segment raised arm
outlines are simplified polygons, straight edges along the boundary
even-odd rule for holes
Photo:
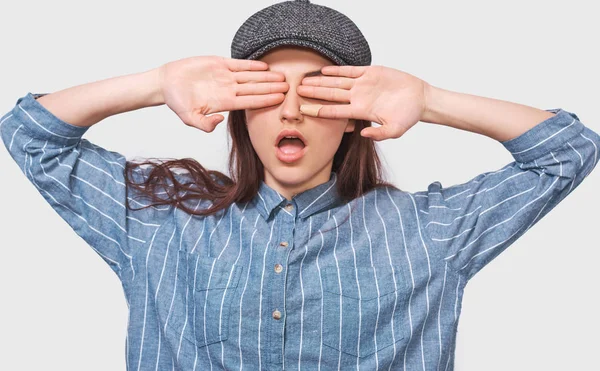
[[[365,126],[360,132],[361,136],[379,141],[399,137],[419,122],[438,124],[485,135],[500,142],[511,154],[515,160],[499,169],[480,174],[465,183],[445,187],[438,181],[430,183],[427,190],[408,194],[411,198],[423,243],[444,264],[462,274],[467,280],[522,235],[575,189],[597,165],[599,157],[600,135],[583,124],[575,114],[562,109],[543,110],[516,103],[450,91],[435,87],[409,73],[380,65],[370,66],[326,66],[321,69],[322,76],[305,77],[297,88],[299,94],[310,98],[323,99],[344,104],[310,104],[299,107],[304,114],[318,117],[358,119],[376,122],[380,127]]]
[[[424,116],[424,120],[486,135],[498,140],[511,154],[515,160],[499,169],[480,174],[465,183],[444,187],[439,181],[431,182],[427,190],[412,194],[424,242],[453,269],[470,279],[484,266],[514,242],[577,188],[599,162],[600,135],[583,124],[575,114],[559,108],[542,110],[514,103],[443,90],[435,89],[429,100],[430,111]]]
[[[516,103],[447,90],[427,84],[425,91],[426,108],[419,121],[447,126],[484,135],[501,142],[515,138],[545,120],[556,114],[550,110],[544,110]]]
[[[132,210],[126,207],[126,200],[136,209],[144,206],[128,193],[125,181],[126,158],[118,152],[110,151],[81,137],[91,126],[112,115],[151,106],[165,104],[175,112],[185,124],[210,132],[223,119],[222,115],[206,116],[211,113],[248,108],[258,108],[279,103],[285,97],[282,93],[289,88],[283,74],[275,71],[265,71],[267,64],[260,61],[234,59],[215,56],[198,56],[171,62],[149,71],[112,78],[73,87],[50,94],[28,94],[18,99],[13,109],[0,118],[0,135],[10,155],[22,171],[56,212],[105,260],[121,279],[133,279],[135,275],[135,255],[146,247],[168,207]],[[132,174],[136,183],[146,177],[146,170],[138,170]]]
[[[110,116],[146,107],[164,105],[160,82],[160,69],[156,68],[144,72],[115,77],[72,87],[50,94],[45,94],[36,100],[57,118],[72,125],[82,127],[89,127]]]
[[[157,102],[156,70],[119,77],[69,88],[52,94],[28,94],[18,99],[14,108],[0,118],[0,135],[10,155],[22,171],[56,212],[103,258],[122,280],[125,271],[130,279],[135,275],[132,261],[134,250],[143,248],[155,226],[141,221],[142,214],[133,215],[125,208],[126,190],[124,181],[125,157],[119,153],[107,150],[81,138],[90,126],[113,114],[152,105]],[[130,200],[137,207],[143,206]]]

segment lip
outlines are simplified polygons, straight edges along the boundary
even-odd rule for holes
[[[278,146],[275,146],[276,153],[276,157],[281,161],[287,163],[292,163],[296,161],[297,161],[304,156],[307,150],[308,146],[304,145],[306,146],[301,150],[295,153],[291,154],[287,154],[282,151],[281,150]]]
[[[291,136],[298,137],[304,143],[305,147],[308,143],[303,135],[298,130],[294,129],[285,129],[281,131],[277,137],[275,142],[275,146],[278,146],[279,143],[282,138],[286,136]]]

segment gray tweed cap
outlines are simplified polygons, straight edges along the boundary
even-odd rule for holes
[[[311,3],[309,0],[293,0],[277,3],[260,10],[248,18],[240,27],[233,38],[231,46],[231,57],[238,59],[257,59],[271,49],[283,45],[291,45],[307,47],[315,50],[340,65],[353,65],[362,66],[371,64],[371,54],[369,44],[355,23],[343,14],[331,8]]]

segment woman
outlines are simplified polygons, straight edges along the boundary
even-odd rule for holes
[[[443,90],[405,72],[382,66],[370,66],[370,56],[347,66],[318,47],[314,45],[282,44],[243,59],[213,56],[184,58],[145,72],[82,85],[49,94],[28,94],[0,119],[0,133],[10,155],[53,208],[95,249],[122,281],[130,313],[126,348],[128,369],[336,369],[453,370],[453,353],[463,291],[468,280],[542,218],[580,184],[597,164],[600,136],[580,122],[576,115],[561,109],[546,110]],[[382,181],[374,141],[397,138],[420,121],[481,133],[501,142],[516,161],[449,188],[433,181],[426,190],[410,194]],[[230,159],[231,179],[190,159],[160,163],[136,164],[81,137],[89,127],[111,115],[165,103],[184,123],[209,133],[225,118],[215,112],[229,111],[228,127],[233,143]],[[288,3],[309,15],[318,10],[306,1]],[[305,23],[285,26],[291,35]],[[287,8],[273,8],[285,16]]]

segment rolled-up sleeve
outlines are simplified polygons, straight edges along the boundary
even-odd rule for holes
[[[517,137],[500,143],[509,151],[515,160],[499,169],[480,174],[465,183],[444,187],[438,180],[429,184],[426,191],[414,192],[413,198],[418,209],[419,225],[425,242],[452,268],[470,279],[487,264],[525,233],[568,195],[575,190],[597,165],[599,157],[600,136],[582,123],[575,114],[559,108],[546,110],[555,114]]]
[[[124,271],[133,271],[132,250],[143,246],[146,240],[142,229],[134,230],[131,226],[142,221],[130,216],[125,204],[126,190],[124,175],[126,160],[124,156],[119,153],[107,150],[81,137],[90,128],[74,126],[59,119],[34,99],[45,94],[29,94],[18,99],[14,108],[0,119],[0,135],[10,155],[21,170],[51,206],[72,228],[81,237],[107,262],[112,270],[121,278]]]

